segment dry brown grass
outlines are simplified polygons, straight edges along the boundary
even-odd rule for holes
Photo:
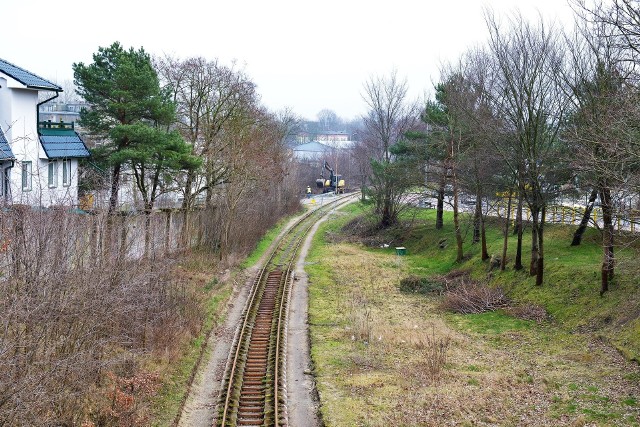
[[[640,388],[634,379],[640,378],[640,370],[623,364],[622,359],[597,343],[587,343],[581,337],[562,335],[546,327],[486,334],[451,327],[448,319],[438,307],[437,299],[401,293],[398,288],[399,281],[409,273],[407,264],[399,258],[363,250],[356,245],[338,244],[330,247],[331,259],[323,271],[331,277],[311,276],[312,353],[316,367],[322,414],[327,426],[530,426],[635,425],[640,419],[631,407],[626,418],[611,418],[602,414],[602,421],[583,413],[581,407],[603,414],[624,410],[623,400],[629,396],[640,396]]]
[[[541,323],[548,320],[549,316],[546,310],[542,307],[538,305],[532,304],[525,304],[511,307],[506,310],[509,314],[515,317],[522,319],[534,321],[537,323]]]

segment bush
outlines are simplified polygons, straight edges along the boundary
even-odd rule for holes
[[[506,310],[511,316],[516,317],[521,319],[534,321],[537,323],[541,323],[546,320],[549,316],[544,307],[538,305],[532,304],[523,305],[512,307]]]
[[[400,288],[399,286],[401,292],[412,293],[424,294],[435,293],[439,294],[443,292],[444,286],[442,282],[425,277],[414,276],[410,276],[405,278],[400,281]]]
[[[448,353],[451,343],[451,338],[448,336],[436,336],[434,327],[432,326],[430,335],[427,335],[426,346],[428,356],[425,359],[425,370],[428,377],[433,383],[440,379],[443,370],[446,365],[448,357]]]
[[[441,305],[443,309],[457,313],[464,314],[481,313],[507,307],[509,304],[509,300],[504,292],[501,288],[492,288],[485,285],[473,284],[456,287],[446,292],[444,299]]]

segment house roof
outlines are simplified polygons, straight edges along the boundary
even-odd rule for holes
[[[293,149],[294,151],[298,151],[319,152],[326,152],[331,150],[331,147],[328,146],[324,144],[315,141],[307,143],[298,145],[296,145]]]
[[[5,160],[15,159],[15,156],[14,156],[6,138],[3,133],[1,129],[0,130],[0,161]]]
[[[49,159],[60,158],[70,158],[89,157],[90,153],[85,144],[76,132],[70,129],[58,129],[44,128],[39,130],[40,138],[39,138],[47,156]]]
[[[1,72],[11,77],[29,88],[41,89],[55,91],[62,91],[61,87],[41,77],[22,68],[8,62],[0,58],[0,72]]]

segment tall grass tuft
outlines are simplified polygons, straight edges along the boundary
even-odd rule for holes
[[[451,339],[448,335],[444,336],[436,336],[435,328],[432,324],[430,334],[427,334],[425,342],[426,357],[425,362],[426,374],[430,381],[436,382],[441,378],[442,372],[447,362],[449,349],[451,345]]]

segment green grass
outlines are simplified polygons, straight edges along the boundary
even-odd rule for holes
[[[600,270],[602,254],[599,231],[591,228],[587,230],[580,246],[571,247],[570,243],[575,226],[545,225],[545,274],[543,286],[535,286],[534,279],[528,275],[528,265],[530,254],[530,228],[525,229],[523,245],[523,258],[524,270],[515,272],[512,268],[517,236],[511,235],[508,243],[507,270],[502,273],[498,270],[488,271],[488,263],[480,260],[480,244],[472,245],[469,215],[462,215],[462,229],[465,239],[463,247],[466,261],[456,263],[455,237],[451,212],[445,212],[444,218],[445,226],[440,230],[435,230],[435,210],[420,210],[413,219],[414,227],[400,231],[396,228],[384,232],[395,239],[392,246],[403,246],[407,248],[406,260],[412,274],[426,276],[444,274],[455,269],[469,270],[475,279],[489,282],[506,290],[511,298],[520,303],[531,303],[543,306],[558,325],[569,331],[579,330],[594,331],[613,345],[629,359],[640,360],[640,294],[637,283],[638,268],[634,260],[640,252],[637,242],[630,240],[622,247],[616,248],[617,268],[615,281],[610,285],[610,291],[600,298]],[[490,255],[501,255],[504,236],[496,221],[490,220],[487,225],[487,246]],[[394,247],[382,250],[390,255],[395,255]],[[441,249],[438,244],[445,240],[445,248]],[[353,212],[364,207],[352,206]]]
[[[454,323],[468,331],[480,334],[487,334],[492,335],[501,334],[505,332],[528,330],[535,326],[535,322],[515,318],[501,311],[494,311],[476,314],[460,315],[454,315],[450,316],[450,320]]]
[[[306,269],[310,279],[310,317],[312,349],[323,413],[332,425],[380,425],[380,414],[394,412],[388,404],[397,391],[383,378],[389,363],[401,363],[411,357],[410,352],[392,362],[376,352],[375,346],[349,338],[348,308],[340,301],[352,293],[330,257],[358,256],[359,251],[375,254],[375,261],[368,267],[372,272],[383,271],[397,279],[397,290],[406,303],[407,312],[428,300],[437,301],[438,296],[401,294],[399,287],[400,280],[410,274],[428,278],[460,269],[469,271],[474,279],[495,286],[501,286],[516,303],[542,305],[550,315],[551,320],[542,324],[516,318],[503,311],[468,315],[438,314],[448,325],[496,356],[496,363],[481,358],[483,353],[460,354],[448,363],[450,386],[464,396],[466,388],[456,389],[456,378],[479,393],[505,394],[505,402],[512,400],[511,387],[527,395],[529,389],[537,390],[539,400],[548,404],[544,413],[566,425],[567,420],[575,420],[574,425],[638,425],[639,406],[635,388],[622,388],[640,382],[640,374],[614,370],[621,367],[603,363],[610,356],[601,341],[615,345],[629,360],[640,355],[640,295],[637,291],[637,269],[633,266],[638,250],[634,242],[616,252],[619,264],[610,291],[601,298],[598,293],[601,251],[598,230],[588,229],[581,246],[569,247],[574,227],[549,225],[545,229],[545,281],[539,288],[525,271],[514,271],[512,267],[516,238],[510,235],[507,271],[489,270],[488,263],[480,261],[480,245],[472,245],[468,217],[463,216],[465,262],[456,263],[455,237],[450,213],[445,213],[445,228],[435,230],[435,210],[422,210],[404,220],[413,222],[382,231],[375,236],[381,242],[389,242],[389,248],[381,248],[379,244],[360,244],[357,238],[346,238],[351,245],[332,250],[343,237],[342,227],[358,215],[365,214],[371,207],[356,203],[341,210],[346,213],[323,224],[314,238]],[[502,234],[498,224],[490,222],[487,228],[487,242],[490,255],[499,255],[502,249]],[[523,264],[528,265],[531,229],[526,229],[523,247]],[[496,421],[489,416],[485,421],[493,425],[517,425],[517,418]],[[367,378],[371,384],[379,379],[386,384],[379,389],[357,383]],[[407,247],[407,256],[396,256],[395,246]],[[414,393],[432,393],[428,387],[418,392],[414,386],[407,389]],[[377,358],[383,367],[370,366],[369,360]],[[398,298],[392,291],[383,298]],[[387,316],[378,315],[379,322]]]
[[[574,226],[545,225],[545,274],[543,286],[535,286],[534,279],[528,275],[528,264],[530,256],[530,226],[525,229],[523,244],[523,258],[524,270],[514,272],[512,268],[517,236],[511,235],[508,242],[507,269],[503,272],[496,270],[488,272],[488,263],[480,260],[480,244],[471,244],[470,216],[466,214],[461,215],[462,229],[464,239],[463,250],[466,261],[456,264],[455,236],[451,212],[444,212],[444,227],[440,230],[435,229],[435,209],[424,209],[404,216],[403,221],[412,221],[412,227],[401,226],[381,231],[382,240],[393,242],[388,248],[367,248],[367,250],[395,256],[395,246],[407,247],[407,255],[402,258],[408,265],[411,274],[425,277],[445,274],[454,269],[469,270],[475,279],[489,282],[506,290],[511,298],[520,303],[530,303],[543,306],[558,325],[569,331],[598,331],[599,336],[612,344],[628,359],[640,361],[640,294],[637,283],[639,271],[635,261],[640,251],[638,242],[628,238],[623,247],[616,247],[617,266],[616,277],[608,292],[603,297],[599,296],[602,251],[599,232],[592,228],[586,229],[581,246],[570,247]],[[490,255],[501,255],[503,242],[501,225],[490,219],[487,225],[487,247]],[[355,202],[343,210],[353,216],[367,213],[371,207]],[[339,224],[345,224],[345,219],[325,229],[335,234],[339,233]],[[327,243],[318,239],[317,244]],[[442,241],[445,247],[439,248]]]
[[[293,217],[285,217],[279,221],[276,225],[269,230],[258,243],[256,247],[246,259],[241,263],[240,268],[247,268],[255,264],[266,251],[274,240],[280,233],[291,219]]]

